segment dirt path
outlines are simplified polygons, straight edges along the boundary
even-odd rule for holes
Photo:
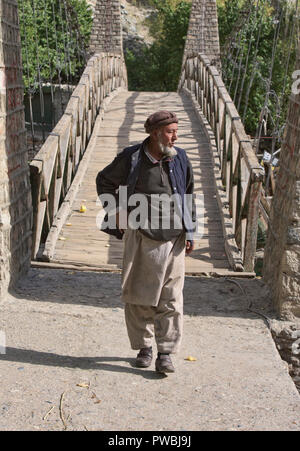
[[[187,278],[185,286],[185,304],[184,339],[180,353],[174,357],[176,373],[167,377],[155,374],[154,365],[146,370],[134,368],[135,351],[130,350],[123,317],[123,307],[120,301],[120,274],[44,269],[31,269],[28,277],[23,279],[14,293],[10,294],[1,306],[0,329],[6,336],[6,353],[0,356],[0,372],[2,391],[0,405],[0,430],[7,430],[155,430],[160,431],[225,430],[300,430],[300,397],[288,373],[286,365],[279,357],[269,331],[263,319],[247,310],[248,302],[238,286],[221,278]],[[255,302],[253,308],[270,315],[267,293],[260,279],[242,279],[239,283]],[[197,359],[193,362],[186,360],[189,355]]]

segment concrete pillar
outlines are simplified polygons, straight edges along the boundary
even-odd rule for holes
[[[22,273],[27,270],[30,264],[31,244],[31,221],[32,213],[28,161],[26,143],[26,137],[24,113],[21,52],[20,42],[17,1],[13,0],[0,0],[0,296],[2,297],[11,283]]]
[[[121,13],[120,4],[120,0],[97,0],[96,3],[90,42],[90,47],[89,51],[90,55],[102,52],[109,52],[119,54],[123,54],[122,36]]]
[[[282,319],[293,320],[300,317],[300,84],[299,80],[294,83],[290,101],[285,131],[280,156],[280,168],[276,180],[276,187],[272,204],[270,222],[264,258],[264,279],[271,289],[275,307]],[[297,69],[300,70],[300,48],[299,46]]]
[[[189,56],[195,53],[204,53],[212,61],[210,62],[218,67],[221,65],[220,58],[220,45],[219,40],[218,17],[216,0],[193,0],[185,48],[184,56]]]

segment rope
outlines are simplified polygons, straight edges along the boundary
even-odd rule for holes
[[[274,34],[272,51],[271,64],[270,68],[269,77],[267,81],[267,86],[264,104],[261,115],[255,138],[255,145],[256,153],[258,153],[260,140],[262,131],[263,120],[265,115],[268,111],[267,105],[268,105],[272,80],[273,71],[275,59],[275,54],[279,35],[280,27],[282,22],[283,14],[283,10],[282,8],[279,21],[277,23],[276,30]],[[277,7],[277,17],[279,12],[279,1]],[[268,114],[266,120],[266,122],[268,118]]]
[[[240,110],[240,106],[243,93],[243,90],[247,73],[248,73],[248,67],[250,54],[252,46],[252,42],[254,33],[255,26],[259,8],[260,2],[260,0],[258,0],[256,5],[255,14],[254,20],[251,29],[250,41],[247,54],[245,67],[241,85],[239,92],[240,90],[240,92],[237,104],[237,108],[238,112]]]
[[[51,102],[51,107],[53,112],[54,106],[54,99],[53,80],[53,67],[50,53],[49,38],[49,32],[48,28],[49,26],[48,22],[48,18],[46,2],[47,1],[43,0],[44,6],[44,18],[46,29],[46,36],[47,48],[48,62],[50,70],[50,82]],[[54,125],[53,122],[52,120],[52,125]]]
[[[236,103],[237,92],[239,85],[242,67],[243,60],[244,54],[244,48],[243,46],[243,51],[241,52],[239,65],[238,70],[238,78],[236,84],[233,100],[234,100],[234,103]],[[246,28],[243,32],[244,34],[244,41],[245,39],[246,41],[247,37],[248,30],[250,26],[249,24],[251,23],[252,8],[254,7],[254,2],[252,2],[251,5],[249,12],[248,20],[247,23]],[[243,66],[244,75],[246,72],[246,68],[247,67]],[[244,44],[246,42],[245,41],[242,43]],[[250,39],[250,44],[251,42],[251,37]]]
[[[29,102],[30,120],[30,127],[32,139],[32,144],[33,152],[35,153],[34,132],[33,110],[32,107],[32,94],[30,88],[28,91]],[[27,76],[28,86],[30,85],[29,64],[28,50],[27,39],[27,35],[26,28],[22,22],[21,20],[21,27],[23,32],[25,44],[25,51],[27,67]],[[23,17],[25,17],[24,2],[22,5],[22,11]]]
[[[231,79],[229,87],[229,92],[231,92],[231,87],[234,80],[235,68],[238,67],[240,71],[241,67],[241,63],[242,59],[241,59],[240,55],[242,47],[241,44],[242,38],[244,35],[244,31],[248,26],[254,0],[251,0],[251,2],[247,17],[244,23],[243,24],[242,31],[240,31],[239,40],[237,47],[238,51],[237,50],[236,58],[234,61],[233,66],[233,70]],[[240,64],[237,66],[237,61],[240,56]]]
[[[44,100],[42,82],[40,67],[39,47],[38,44],[37,24],[36,17],[36,11],[35,0],[32,0],[33,16],[34,23],[35,27],[35,34],[36,52],[37,64],[36,66],[38,75],[39,91],[40,108],[42,123],[42,129],[43,141],[45,141],[45,127],[44,129],[45,121],[45,115]]]
[[[249,98],[252,86],[255,78],[258,65],[258,61],[257,59],[260,40],[262,29],[262,19],[263,15],[261,13],[260,20],[258,34],[256,42],[256,45],[254,57],[254,66],[250,79],[246,93],[245,104],[243,115],[243,123],[245,122],[248,106]]]

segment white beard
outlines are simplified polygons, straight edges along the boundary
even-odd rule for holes
[[[164,156],[171,157],[172,157],[178,154],[175,148],[173,147],[166,146],[159,141],[158,143],[160,150]]]

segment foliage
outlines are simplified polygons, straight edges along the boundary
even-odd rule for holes
[[[218,14],[223,73],[223,78],[237,107],[245,125],[247,132],[255,137],[259,120],[264,117],[267,121],[266,135],[280,137],[286,118],[286,113],[291,85],[291,76],[295,66],[296,48],[297,42],[295,38],[296,32],[293,28],[295,13],[295,6],[289,0],[283,0],[277,3],[269,0],[258,0],[251,3],[245,0],[218,0]]]
[[[88,43],[92,22],[92,14],[85,0],[19,0],[19,10],[24,80],[25,90],[34,92],[38,87],[40,82],[67,83],[76,83],[86,62],[85,55],[85,49]]]
[[[190,2],[186,0],[164,0],[164,2],[157,0],[149,0],[149,3],[156,8],[157,13],[150,23],[150,31],[154,39],[154,43],[150,46],[143,45],[138,53],[127,50],[125,54],[129,83],[129,89],[139,91],[176,91],[180,74],[186,34],[189,20],[190,10]]]

